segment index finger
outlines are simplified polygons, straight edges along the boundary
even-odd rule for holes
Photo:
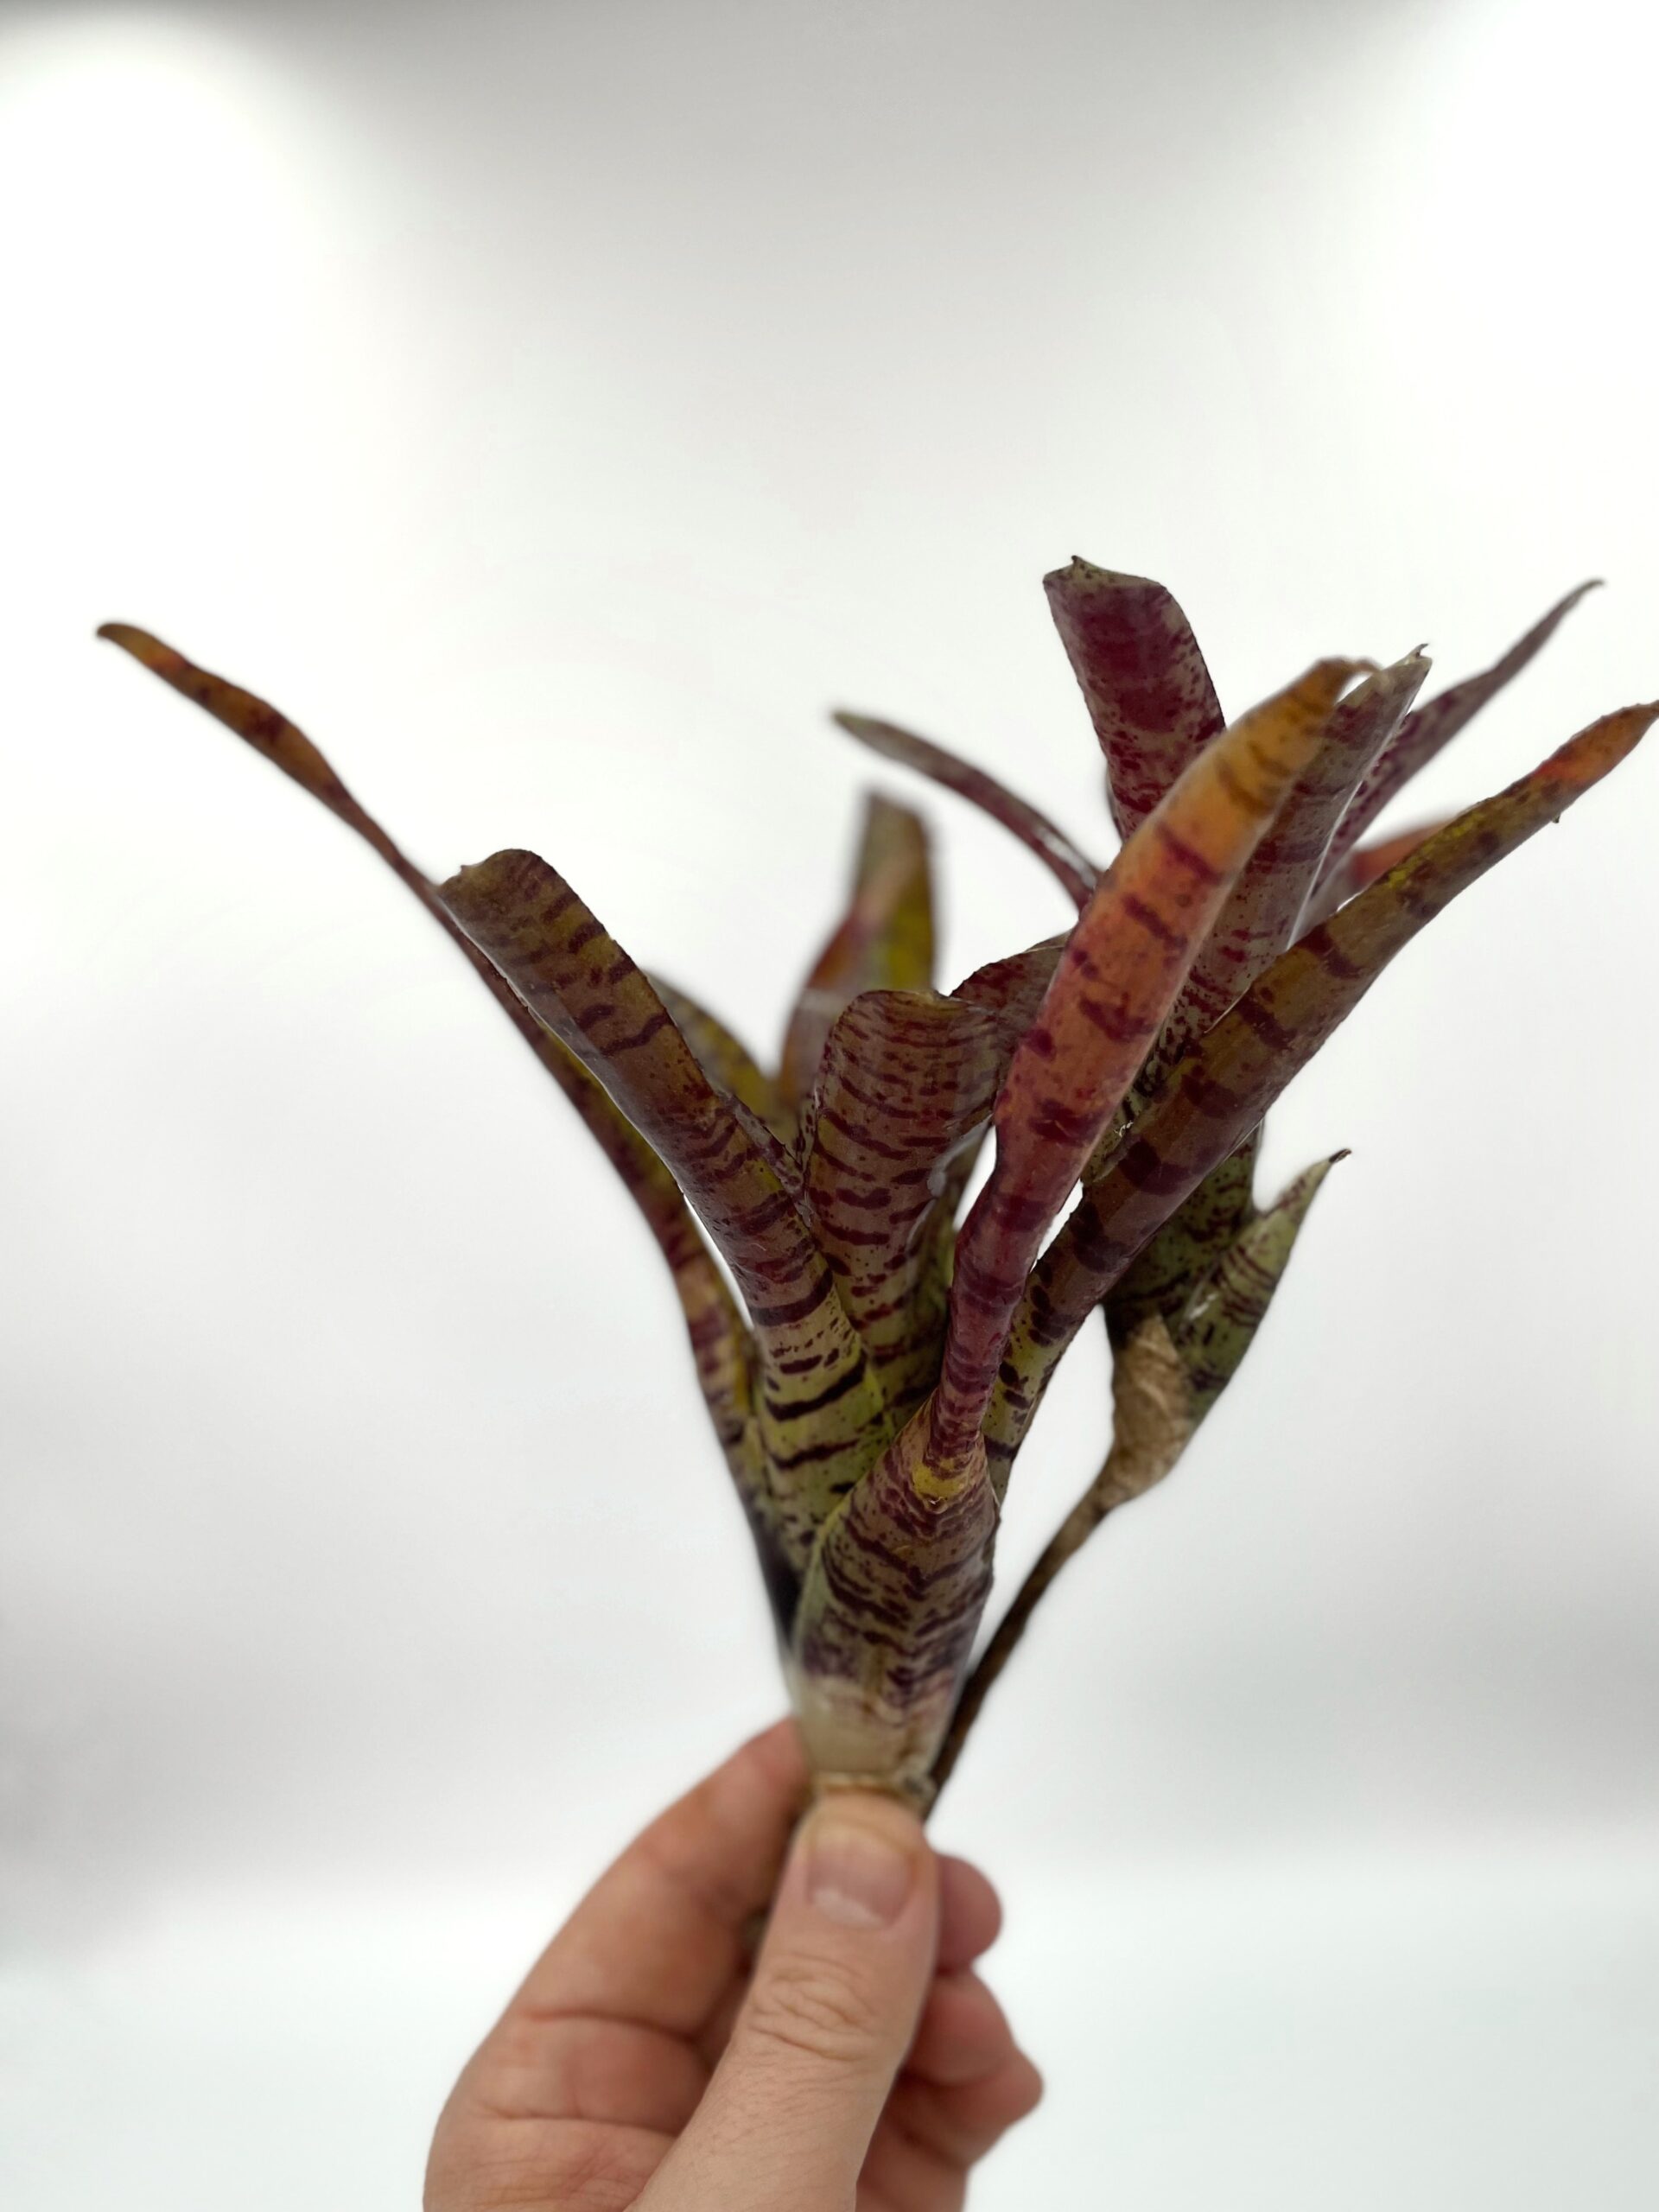
[[[786,1719],[753,1738],[643,1831],[593,1887],[532,1968],[508,2010],[542,2019],[575,2016],[628,2021],[687,2037],[702,2027],[747,1961],[744,1926],[770,1902],[791,1833],[807,1799],[807,1770],[793,1723]]]

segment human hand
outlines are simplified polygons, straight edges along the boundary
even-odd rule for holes
[[[964,1861],[933,1855],[912,1813],[871,1792],[832,1792],[812,1811],[791,1844],[808,1780],[793,1726],[786,1721],[753,1740],[649,1827],[598,1882],[550,1944],[459,2080],[439,2121],[427,2174],[426,2212],[955,2212],[964,2202],[969,2168],[1039,2099],[1041,2082],[971,1964],[995,1940],[1001,1911],[990,1885]],[[771,1903],[771,1921],[753,1971],[742,1931]]]

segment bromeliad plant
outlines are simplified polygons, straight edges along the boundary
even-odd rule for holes
[[[1329,1160],[1257,1211],[1251,1179],[1264,1112],[1404,945],[1462,890],[1567,808],[1633,750],[1659,704],[1607,715],[1498,795],[1433,828],[1363,844],[1379,811],[1540,649],[1582,594],[1571,593],[1493,667],[1416,706],[1429,663],[1325,659],[1230,725],[1181,609],[1161,585],[1075,562],[1046,580],[1051,606],[1101,747],[1120,852],[1102,872],[1050,821],[984,772],[889,722],[839,715],[854,737],[982,806],[1045,862],[1078,910],[1071,930],[979,970],[948,993],[936,989],[928,848],[921,819],[881,796],[870,798],[849,906],[809,973],[772,1072],[686,994],[641,971],[564,878],[531,852],[504,850],[435,887],[358,804],[316,747],[276,710],[124,624],[101,632],[250,742],[369,842],[461,947],[595,1137],[655,1234],[674,1276],[703,1395],[754,1540],[804,1741],[821,1781],[858,1779],[930,1800],[1044,1591],[1101,1521],[1168,1474],[1238,1367],[1262,1320]],[[1007,1479],[1058,1361],[1097,1312],[1113,1345],[1114,1436],[1103,1464],[969,1670]],[[995,1152],[978,1197],[957,1220],[986,1135]]]

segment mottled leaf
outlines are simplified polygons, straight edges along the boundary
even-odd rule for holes
[[[836,1276],[841,1300],[875,1364],[888,1406],[897,1421],[908,1414],[935,1382],[944,1318],[944,1285],[934,1262],[957,1159],[987,1122],[1019,1032],[1006,1017],[961,1001],[929,993],[868,992],[845,1008],[830,1033],[819,1079],[805,1185],[817,1240]]]
[[[1168,1320],[1157,1310],[1145,1312],[1115,1350],[1111,1377],[1114,1419],[1111,1447],[1095,1478],[1030,1568],[970,1675],[931,1771],[933,1794],[944,1787],[991,1688],[1017,1648],[1039,1605],[1063,1569],[1114,1511],[1143,1496],[1173,1472],[1198,1427],[1240,1365],[1267,1312],[1310,1205],[1332,1163],[1325,1160],[1306,1173],[1272,1206],[1247,1226],[1183,1307]]]
[[[1154,1313],[1144,1321],[1114,1358],[1111,1376],[1114,1416],[1112,1444],[1103,1466],[1029,1570],[968,1678],[930,1772],[931,1794],[936,1797],[949,1779],[990,1690],[1007,1663],[1049,1587],[1111,1511],[1149,1491],[1174,1468],[1192,1434],[1191,1405],[1185,1370],[1162,1318]]]
[[[1109,571],[1076,559],[1044,579],[1052,613],[1080,687],[1107,765],[1109,804],[1120,834],[1128,838],[1224,725],[1206,666],[1183,612],[1166,588],[1147,579]]]
[[[950,1323],[933,1423],[934,1447],[948,1460],[969,1450],[995,1377],[1007,1326],[1043,1236],[1138,1071],[1232,884],[1317,745],[1326,715],[1357,664],[1330,660],[1242,719],[1193,763],[1119,854],[1068,939],[1039,1015],[1017,1047],[995,1113],[997,1151],[991,1174],[957,1239]]]
[[[782,1146],[791,1147],[796,1136],[796,1118],[779,1096],[776,1085],[735,1034],[698,1001],[658,975],[651,976],[652,984],[710,1082],[754,1116]]]
[[[701,1386],[719,1439],[753,1518],[758,1508],[751,1422],[747,1332],[683,1198],[659,1157],[619,1111],[579,1059],[548,1031],[446,912],[431,882],[359,803],[316,746],[282,713],[265,701],[194,664],[152,636],[130,625],[111,622],[99,632],[240,737],[343,821],[377,853],[454,941],[542,1064],[568,1096],[630,1192],[668,1261],[688,1326]]]
[[[1113,1346],[1119,1347],[1154,1313],[1172,1323],[1251,1214],[1254,1173],[1261,1133],[1258,1126],[1230,1156],[1211,1170],[1143,1249],[1107,1296],[1103,1310]]]
[[[578,1053],[670,1167],[732,1270],[749,1311],[760,1373],[755,1418],[769,1472],[773,1522],[786,1561],[799,1573],[817,1525],[866,1467],[889,1433],[878,1383],[797,1203],[751,1134],[709,1082],[648,980],[558,873],[533,854],[508,850],[462,871],[441,888],[445,906],[541,1020]]]
[[[928,1409],[924,1408],[826,1522],[811,1563],[796,1618],[790,1671],[793,1702],[810,1761],[818,1776],[874,1782],[927,1801],[926,1779],[966,1673],[973,1639],[989,1587],[996,1515],[982,1450],[963,1464],[943,1467],[932,1455]]]
[[[1659,714],[1649,704],[1601,717],[1501,794],[1465,811],[1281,956],[1225,1018],[1190,1048],[1109,1173],[1090,1186],[1033,1272],[1010,1337],[1008,1353],[985,1427],[992,1469],[1014,1457],[1064,1348],[1141,1250],[1209,1172],[1259,1122],[1267,1108],[1350,1012],[1395,954],[1465,887],[1567,808],[1629,754]]]
[[[1221,1017],[1262,970],[1294,940],[1339,819],[1368,768],[1401,723],[1430,665],[1419,652],[1379,671],[1334,706],[1319,748],[1236,884],[1215,928],[1205,942],[1160,1040],[1147,1080],[1154,1083],[1192,1039]]]
[[[934,928],[926,830],[919,817],[877,794],[869,795],[849,909],[815,963],[789,1020],[777,1088],[785,1107],[798,1112],[810,1097],[830,1028],[844,1007],[862,992],[874,989],[925,990],[933,984]]]
[[[1414,825],[1402,832],[1358,846],[1350,851],[1320,885],[1306,918],[1308,925],[1325,918],[1361,890],[1387,873],[1452,817],[1442,817]]]
[[[1309,1208],[1333,1165],[1347,1155],[1340,1152],[1304,1171],[1274,1203],[1243,1227],[1167,1326],[1185,1373],[1191,1423],[1195,1427],[1203,1421],[1236,1372],[1254,1340],[1288,1262]]]
[[[1337,868],[1382,810],[1412,778],[1459,734],[1478,711],[1535,658],[1567,615],[1599,582],[1592,579],[1569,593],[1491,668],[1447,688],[1406,718],[1393,741],[1384,748],[1349,806],[1332,842],[1325,866],[1327,874]]]
[[[887,721],[839,710],[833,718],[842,729],[880,754],[913,769],[969,801],[1004,827],[1046,865],[1079,908],[1088,902],[1100,871],[1049,817],[988,773],[930,741]]]
[[[975,970],[950,995],[1005,1016],[1021,1032],[1034,1020],[1051,985],[1068,936],[1064,933],[1046,938],[1021,952],[996,960]]]

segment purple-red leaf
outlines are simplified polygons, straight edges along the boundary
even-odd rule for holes
[[[1149,1083],[1177,1058],[1188,1042],[1220,1018],[1263,969],[1294,940],[1342,813],[1376,756],[1399,727],[1427,672],[1429,663],[1415,652],[1370,677],[1332,710],[1319,747],[1236,884],[1215,927],[1205,942],[1160,1042]]]
[[[1281,956],[1223,1021],[1190,1047],[1109,1172],[1085,1191],[1033,1273],[1014,1325],[986,1431],[993,1469],[1014,1457],[1063,1350],[1141,1249],[1200,1182],[1258,1123],[1268,1107],[1351,1011],[1396,953],[1464,889],[1567,808],[1624,759],[1659,715],[1659,705],[1642,705],[1601,717],[1503,792],[1465,811]]]
[[[931,741],[883,720],[839,710],[833,718],[843,730],[878,753],[915,770],[969,800],[1007,829],[1046,865],[1079,908],[1091,895],[1100,871],[1059,828],[1034,806],[1008,789],[994,776]]]
[[[668,1261],[684,1314],[705,1401],[726,1455],[753,1510],[754,1476],[748,1445],[749,1395],[747,1337],[733,1300],[704,1244],[682,1193],[660,1159],[622,1115],[577,1058],[548,1031],[446,912],[433,884],[356,799],[317,747],[283,714],[264,699],[197,665],[149,633],[127,624],[110,623],[98,632],[233,732],[340,819],[373,849],[456,944],[543,1065],[564,1091],[630,1192]]]
[[[1235,724],[1188,769],[1117,856],[1069,938],[1039,1015],[1017,1047],[995,1113],[997,1151],[992,1173],[958,1238],[946,1349],[933,1420],[933,1446],[946,1462],[969,1451],[994,1382],[1009,1321],[1046,1231],[1130,1085],[1235,880],[1315,748],[1332,709],[1359,664],[1327,660]]]
[[[1327,874],[1338,867],[1398,791],[1465,728],[1476,714],[1535,658],[1565,619],[1588,593],[1599,587],[1599,580],[1591,580],[1571,591],[1491,668],[1447,688],[1406,718],[1394,739],[1382,751],[1347,809],[1332,843],[1326,864]]]
[[[537,1015],[579,1055],[669,1166],[730,1267],[749,1310],[760,1373],[755,1417],[768,1468],[774,1527],[789,1567],[802,1571],[817,1528],[891,1433],[878,1383],[798,1205],[760,1144],[705,1075],[649,981],[559,874],[532,853],[506,850],[461,872],[441,888],[445,906]]]
[[[727,1026],[694,998],[657,975],[652,983],[710,1082],[751,1113],[782,1147],[791,1147],[796,1135],[795,1117],[779,1097],[774,1080],[761,1069],[748,1049]]]
[[[932,988],[935,935],[926,826],[915,813],[874,793],[868,796],[849,908],[815,963],[788,1022],[777,1088],[783,1106],[798,1113],[810,1100],[830,1030],[844,1007],[861,992],[874,989],[925,990]]]
[[[1127,839],[1224,725],[1206,665],[1181,609],[1166,588],[1147,579],[1109,571],[1076,559],[1044,579],[1051,610],[1080,687],[1107,765],[1108,798],[1114,821]]]
[[[1306,917],[1309,925],[1324,919],[1356,894],[1390,870],[1452,817],[1441,817],[1353,849],[1338,864],[1321,884]]]
[[[853,1001],[831,1031],[820,1076],[804,1184],[816,1237],[835,1274],[842,1305],[867,1346],[895,1421],[906,1418],[935,1382],[944,1320],[944,1275],[957,1160],[987,1122],[1019,1031],[1007,1018],[954,998],[918,993],[869,992]]]
[[[792,1699],[810,1760],[819,1777],[867,1780],[928,1800],[927,1777],[965,1676],[975,1633],[988,1592],[997,1512],[986,1476],[983,1446],[963,1465],[944,1468],[932,1453],[928,1408],[924,1408],[826,1523],[813,1559],[796,1618],[789,1671]]]

